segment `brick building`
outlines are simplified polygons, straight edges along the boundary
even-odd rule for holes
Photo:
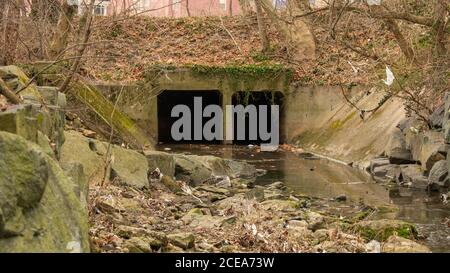
[[[190,15],[193,16],[207,16],[230,15],[236,15],[241,13],[241,11],[238,0],[111,0],[107,1],[99,1],[99,6],[96,13],[100,15],[109,15],[118,14],[122,12],[137,13],[150,16],[167,17],[181,17]]]

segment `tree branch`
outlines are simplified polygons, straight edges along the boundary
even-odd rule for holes
[[[0,80],[0,94],[4,95],[11,103],[15,104],[19,104],[23,101],[18,96],[13,93],[1,77]]]

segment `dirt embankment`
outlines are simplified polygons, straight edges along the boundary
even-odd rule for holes
[[[296,62],[288,54],[284,43],[273,26],[268,25],[268,33],[271,44],[271,52],[262,55],[256,17],[212,17],[171,19],[146,17],[142,16],[116,21],[106,19],[95,21],[92,41],[96,41],[89,49],[85,65],[86,73],[99,80],[110,81],[130,81],[140,79],[145,68],[153,64],[176,65],[191,64],[214,65],[269,64],[282,64],[294,68],[296,81],[306,84],[333,85],[352,82],[366,84],[379,76],[374,71],[382,70],[384,66],[349,49],[342,49],[330,36],[326,18],[322,17],[311,18],[311,26],[316,39],[317,60]],[[372,47],[383,56],[398,56],[398,49],[389,42],[389,34],[380,26],[364,27],[374,23],[355,16],[354,20],[362,22],[350,25],[350,32],[359,45]],[[370,39],[371,36],[377,36],[377,40]]]

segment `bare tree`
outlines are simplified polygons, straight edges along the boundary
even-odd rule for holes
[[[188,16],[190,17],[191,16],[189,4],[189,0],[185,0],[186,11]]]
[[[229,0],[228,8],[228,12],[229,16],[233,16],[233,0]]]
[[[390,63],[395,69],[397,79],[392,87],[387,90],[390,95],[403,99],[406,109],[409,113],[414,114],[425,122],[429,123],[427,119],[432,112],[436,102],[440,101],[448,87],[448,79],[449,55],[448,48],[450,32],[449,25],[450,4],[448,0],[434,0],[428,1],[422,0],[384,1],[379,4],[369,4],[364,1],[353,2],[341,0],[333,0],[330,5],[316,11],[329,11],[331,22],[330,29],[331,35],[338,43],[351,50],[366,57],[370,57],[376,61],[385,64]],[[348,22],[352,16],[365,17],[381,26],[386,26],[404,57],[396,61],[385,59],[374,53],[374,49],[365,48],[356,44],[358,40],[349,36]],[[420,46],[415,41],[420,33],[425,33],[429,44]],[[347,22],[341,24],[341,30],[338,36],[336,31],[337,27],[346,18]],[[380,39],[378,36],[371,39]]]
[[[57,23],[61,8],[61,1],[57,0],[26,0],[30,2],[31,2],[31,9],[30,16],[34,19],[39,21],[44,20],[50,21],[52,23]],[[62,1],[65,2],[67,1]]]
[[[260,37],[262,45],[262,51],[263,53],[267,53],[270,49],[270,44],[267,33],[266,24],[264,18],[263,9],[262,11],[261,3],[257,0],[255,3],[257,17],[258,27]]]
[[[77,58],[72,65],[68,75],[64,81],[59,89],[60,92],[65,92],[69,86],[70,83],[75,74],[78,72],[84,52],[88,44],[91,32],[91,27],[93,16],[93,12],[95,5],[95,0],[91,0],[89,4],[85,9],[84,14],[85,19],[84,24],[80,25],[80,30],[83,30],[83,35],[82,35],[78,50],[77,49],[76,56]]]
[[[62,5],[62,9],[59,17],[57,27],[49,49],[48,56],[49,59],[53,60],[61,54],[67,46],[68,42],[68,38],[70,33],[72,29],[72,24],[77,8],[73,5],[69,5],[68,1],[64,1]]]
[[[5,65],[14,63],[18,40],[19,36],[20,18],[24,8],[24,0],[9,0],[7,1],[3,0],[2,7],[4,8],[0,11],[3,13],[2,20],[1,46],[0,59],[0,64]]]
[[[244,15],[248,16],[251,13],[252,9],[250,5],[250,0],[238,0],[239,4],[240,7]]]

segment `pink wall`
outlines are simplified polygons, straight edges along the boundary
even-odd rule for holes
[[[118,14],[124,11],[130,12],[132,14],[137,12],[147,16],[170,17],[178,17],[187,16],[187,8],[186,10],[187,0],[149,0],[145,1],[133,0],[111,0],[108,6],[108,15]],[[224,10],[220,0],[188,0],[190,12],[191,16],[206,16],[229,15],[229,4],[232,3],[232,14],[235,15],[242,13],[238,1],[239,0],[226,0],[226,6]],[[141,7],[143,3],[148,4],[144,7]]]

